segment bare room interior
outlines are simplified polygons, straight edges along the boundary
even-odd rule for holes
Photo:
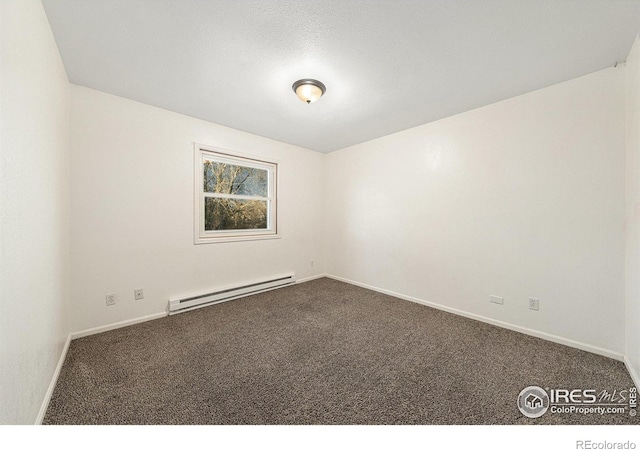
[[[483,424],[638,424],[636,397],[640,374],[640,0],[463,0],[454,2],[399,0],[0,0],[0,296],[4,310],[0,316],[0,424]]]

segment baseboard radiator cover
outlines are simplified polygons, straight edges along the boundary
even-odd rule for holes
[[[211,305],[216,304],[279,288],[295,284],[296,280],[295,273],[287,274],[253,281],[245,284],[222,288],[211,292],[182,297],[169,300],[169,315],[173,315]]]

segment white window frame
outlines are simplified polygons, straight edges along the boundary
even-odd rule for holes
[[[195,142],[194,147],[194,243],[199,244],[268,239],[280,238],[277,223],[277,178],[278,162],[258,159],[253,156],[243,154],[201,144]],[[204,188],[203,169],[205,159],[218,161],[241,166],[268,170],[267,223],[267,229],[230,230],[226,231],[205,231],[204,209],[205,197],[237,197],[243,199],[255,199],[264,200],[266,197],[253,197],[249,196],[205,193]]]

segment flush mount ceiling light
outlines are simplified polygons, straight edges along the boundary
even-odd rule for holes
[[[325,85],[321,82],[313,79],[301,79],[292,84],[292,89],[300,99],[308,104],[312,103],[316,101],[325,93],[326,89]]]

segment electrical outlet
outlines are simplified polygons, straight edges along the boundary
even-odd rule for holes
[[[503,305],[504,301],[504,299],[505,298],[492,295],[490,295],[490,302],[493,303],[501,305]]]
[[[106,295],[106,304],[107,306],[111,306],[116,304],[116,295],[114,294],[110,294]]]
[[[313,269],[314,266],[314,260],[311,260],[310,265]]]
[[[143,289],[137,289],[135,290],[134,291],[134,296],[136,300],[140,300],[144,298]]]
[[[529,308],[530,310],[539,311],[539,299],[535,298],[529,298]]]

